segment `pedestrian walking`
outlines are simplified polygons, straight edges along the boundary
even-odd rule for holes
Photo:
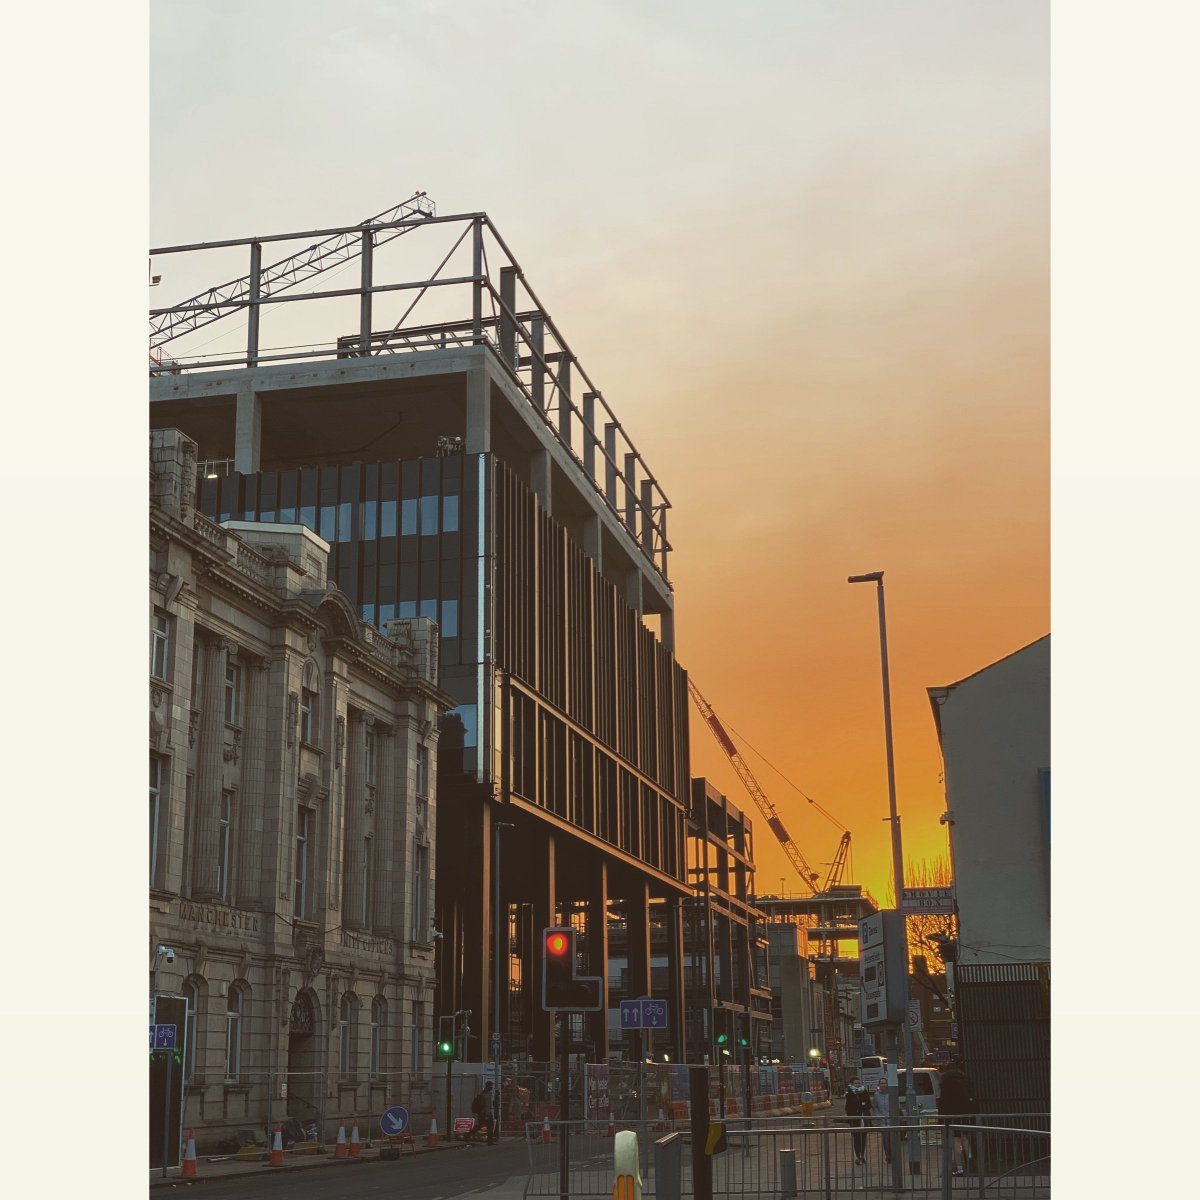
[[[864,1163],[866,1144],[865,1119],[872,1113],[871,1096],[859,1078],[855,1077],[851,1082],[845,1095],[845,1111],[847,1116],[854,1119],[850,1122],[854,1128],[851,1136],[855,1161],[860,1164]]]
[[[875,1091],[871,1095],[871,1110],[875,1123],[881,1126],[886,1126],[890,1118],[890,1111],[887,1080],[885,1076],[878,1080]],[[890,1166],[892,1159],[892,1133],[889,1129],[881,1128],[881,1134],[884,1162]]]
[[[979,1105],[973,1086],[962,1065],[961,1060],[955,1059],[948,1068],[939,1074],[940,1090],[937,1103],[938,1115],[944,1127],[946,1136],[953,1136],[954,1141],[952,1174],[963,1175],[972,1165],[973,1148],[971,1135],[960,1127],[951,1132],[951,1126],[974,1125],[979,1111]]]
[[[488,1145],[495,1145],[497,1141],[497,1129],[496,1125],[494,1083],[488,1080],[481,1092],[477,1094],[472,1102],[471,1110],[477,1121],[475,1133],[486,1131]]]

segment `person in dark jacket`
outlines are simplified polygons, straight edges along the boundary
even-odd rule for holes
[[[937,1104],[938,1114],[949,1135],[951,1125],[974,1124],[980,1107],[972,1084],[960,1061],[956,1059],[947,1069],[939,1073],[940,1089]],[[954,1158],[953,1175],[963,1175],[965,1169],[971,1165],[972,1148],[970,1135],[958,1128],[954,1134]]]
[[[477,1119],[475,1134],[486,1131],[488,1145],[495,1145],[497,1140],[497,1127],[496,1120],[494,1086],[492,1081],[487,1081],[483,1089],[474,1099],[471,1106],[472,1112]]]
[[[864,1162],[866,1143],[865,1123],[864,1118],[870,1116],[872,1111],[871,1098],[864,1084],[856,1077],[851,1082],[845,1095],[845,1110],[847,1117],[856,1118],[852,1123],[855,1128],[851,1135],[855,1160],[859,1165]]]

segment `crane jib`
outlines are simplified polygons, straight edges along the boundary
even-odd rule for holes
[[[782,843],[789,843],[791,839],[787,833],[782,821],[777,817],[768,817],[768,824],[777,839]]]
[[[714,715],[709,720],[709,724],[715,736],[725,752],[731,757],[740,757],[737,750],[719,722]]]

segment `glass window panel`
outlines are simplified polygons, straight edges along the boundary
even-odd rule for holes
[[[442,602],[442,619],[440,625],[440,632],[442,637],[458,637],[458,604],[456,600],[447,600]]]
[[[351,540],[352,511],[353,505],[349,502],[343,502],[338,505],[338,511],[337,542],[347,542]]]
[[[442,532],[454,532],[458,530],[458,522],[459,500],[458,496],[445,496],[442,502]]]
[[[362,503],[362,528],[361,537],[366,540],[374,540],[376,536],[376,529],[377,501],[369,500]]]
[[[425,495],[420,498],[421,535],[435,535],[438,531],[438,516],[439,498],[435,495]]]
[[[274,523],[276,515],[274,509],[261,511],[258,519],[262,522],[267,523]]]
[[[398,606],[398,616],[401,618],[411,618],[417,615],[415,601],[403,601]]]
[[[280,523],[292,524],[296,523],[296,509],[293,507],[286,507],[279,510],[279,519]]]
[[[320,509],[320,516],[319,537],[328,542],[335,542],[335,511],[333,505],[323,505]]]
[[[385,500],[380,503],[380,524],[379,537],[394,537],[396,533],[396,500]]]
[[[419,616],[430,618],[433,622],[437,620],[437,614],[438,602],[434,599],[420,600]]]
[[[402,501],[401,524],[401,535],[414,535],[417,531],[417,499],[406,499]]]
[[[316,515],[316,508],[312,505],[302,506],[299,510],[299,522],[307,527],[314,532],[317,532]]]

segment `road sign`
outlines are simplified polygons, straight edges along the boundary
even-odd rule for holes
[[[641,1001],[643,1026],[647,1029],[667,1029],[667,1005],[665,1000],[647,999]]]
[[[500,1058],[501,1054],[501,1037],[497,1034],[493,1034],[490,1040],[490,1057],[494,1059]]]
[[[473,1134],[475,1127],[475,1118],[471,1117],[455,1117],[453,1123],[453,1127],[452,1131],[454,1135],[467,1134]]]
[[[952,887],[906,887],[901,889],[901,910],[908,913],[952,914],[954,910],[954,891]]]
[[[150,1036],[150,1049],[175,1049],[177,1034],[177,1026],[173,1024],[157,1024],[149,1026]]]
[[[921,1013],[920,1002],[915,1000],[908,1001],[907,1016],[907,1023],[910,1031],[919,1031],[921,1028]]]
[[[393,1106],[385,1111],[382,1115],[379,1122],[381,1130],[386,1136],[394,1136],[404,1132],[409,1123],[409,1114],[407,1109],[402,1106]]]
[[[622,1000],[620,1004],[620,1011],[621,1029],[626,1030],[635,1030],[643,1028],[642,1000]]]

